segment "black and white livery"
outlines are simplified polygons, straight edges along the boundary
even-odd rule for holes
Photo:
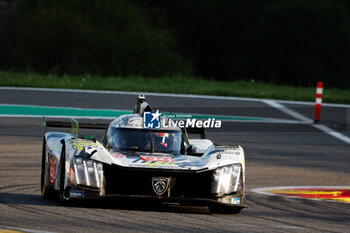
[[[143,127],[143,120],[144,112],[149,112],[153,110],[145,100],[144,96],[140,96],[134,110],[133,114],[122,115],[114,120],[109,124],[89,123],[79,123],[73,119],[69,122],[49,121],[44,121],[44,132],[42,156],[41,189],[43,198],[51,197],[58,192],[61,202],[68,202],[75,199],[84,199],[110,197],[123,197],[153,199],[162,202],[208,206],[212,212],[222,212],[239,213],[241,209],[245,207],[244,201],[245,181],[245,165],[244,152],[241,146],[237,145],[225,146],[215,144],[210,140],[205,138],[204,129],[183,129],[176,127],[162,127],[155,129],[148,129]],[[78,137],[78,128],[105,129],[105,135],[101,142],[89,137]],[[48,127],[71,127],[73,131],[69,133],[59,132],[47,132]],[[195,133],[201,134],[201,139],[192,139],[188,137]],[[171,120],[163,117],[166,122]]]

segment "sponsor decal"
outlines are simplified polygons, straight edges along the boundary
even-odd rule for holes
[[[177,165],[167,165],[163,163],[157,162],[156,163],[148,164],[150,163],[146,164],[141,164],[143,163],[137,164],[129,164],[130,167],[138,167],[142,168],[149,167],[154,168],[152,167],[156,168],[163,169],[161,168],[168,169],[190,169],[190,167],[181,167]]]
[[[232,198],[231,201],[232,204],[236,204],[239,205],[240,203],[240,198]]]
[[[132,162],[131,166],[133,165],[138,167],[142,166],[157,167],[162,167],[166,166],[166,167],[170,166],[177,167],[177,166],[174,162],[173,158],[169,157],[164,157],[146,156],[139,156],[141,157],[137,159]]]
[[[54,185],[54,184],[56,180],[56,157],[53,156],[50,161],[50,185]]]
[[[223,153],[226,154],[237,156],[239,156],[241,152],[238,150],[224,150]]]
[[[174,169],[190,169],[190,161],[187,160],[182,158],[177,158],[175,159],[171,157],[153,156],[140,156],[140,158],[138,158],[132,161],[129,165],[131,167],[153,167],[157,168]]]
[[[92,141],[78,140],[72,140],[72,146],[73,148],[78,150],[81,151],[85,148],[88,149],[97,148],[98,146],[98,144],[97,143]]]
[[[298,187],[275,187],[255,189],[251,191],[255,192],[272,195],[277,195],[293,197],[312,199],[324,200],[342,202],[350,203],[350,187],[346,187],[330,186],[331,187],[323,186],[300,186]]]
[[[169,162],[174,163],[174,162],[173,158],[169,157],[163,157],[147,156],[141,156],[140,158],[145,161],[150,161],[154,162],[152,161],[165,162]]]
[[[240,150],[224,149],[218,148],[220,149],[216,149],[216,150],[212,152],[214,153],[218,153],[218,155],[221,159],[221,154],[236,156],[240,156],[241,152]]]
[[[152,187],[155,193],[160,196],[161,195],[165,193],[168,189],[169,183],[170,178],[162,177],[153,177],[152,180]]]
[[[158,109],[156,112],[144,112],[143,119],[143,127],[149,129],[156,129],[161,128],[161,119],[160,121],[161,112],[160,114]]]
[[[70,193],[70,197],[74,197],[83,198],[84,196],[83,191],[71,190]]]

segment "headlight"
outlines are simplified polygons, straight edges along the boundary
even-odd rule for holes
[[[237,191],[241,170],[241,165],[239,164],[231,164],[233,165],[229,165],[218,168],[213,172],[211,187],[211,193],[220,195],[232,193]]]
[[[87,186],[101,188],[103,185],[103,167],[101,163],[96,161],[91,160],[82,158],[81,157],[77,157],[73,159],[73,170],[71,180],[74,183],[80,185],[85,185]]]

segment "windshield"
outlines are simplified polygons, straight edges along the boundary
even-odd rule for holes
[[[113,151],[124,152],[134,151],[139,152],[146,152],[155,153],[153,152],[176,154],[180,154],[181,142],[181,131],[166,131],[139,129],[114,128],[111,136],[109,144],[113,147]]]

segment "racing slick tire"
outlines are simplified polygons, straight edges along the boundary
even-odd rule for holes
[[[46,167],[46,161],[48,161],[48,156],[46,153],[46,141],[44,136],[43,140],[42,157],[41,176],[41,194],[44,199],[49,199],[53,198],[54,194],[54,193],[46,183],[45,185],[45,177],[47,181],[49,178],[50,170],[49,172],[50,167],[48,164]]]

